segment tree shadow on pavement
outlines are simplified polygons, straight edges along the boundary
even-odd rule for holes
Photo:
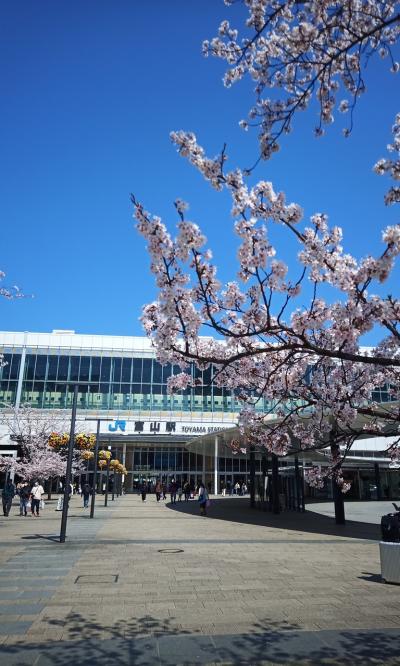
[[[331,517],[308,510],[304,512],[286,511],[276,514],[256,508],[250,508],[248,499],[221,498],[211,500],[211,504],[207,512],[207,518],[247,524],[264,526],[279,529],[299,532],[377,541],[380,540],[380,526],[375,524],[347,520],[346,525],[336,525],[335,520]],[[172,504],[168,503],[167,507],[172,510],[193,515],[199,514],[198,502],[192,501]]]
[[[46,620],[50,629],[62,631],[62,640],[40,640],[19,644],[5,644],[1,646],[2,662],[8,666],[69,666],[73,664],[80,666],[123,666],[127,665],[148,666],[191,666],[195,664],[223,664],[227,666],[273,664],[321,665],[358,664],[399,664],[400,640],[397,630],[359,631],[300,631],[296,625],[283,622],[275,622],[268,619],[258,622],[246,633],[234,632],[234,626],[231,634],[218,634],[215,630],[207,632],[205,627],[185,632],[173,618],[161,619],[149,615],[114,621],[101,621],[89,613],[71,613],[65,617]]]

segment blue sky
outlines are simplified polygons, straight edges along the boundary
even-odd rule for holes
[[[214,36],[221,20],[228,17],[232,24],[240,23],[241,7],[226,8],[221,0],[183,0],[143,2],[112,0],[23,0],[3,4],[0,33],[2,97],[0,120],[2,175],[0,182],[0,210],[3,234],[0,268],[7,273],[7,284],[17,284],[36,298],[9,302],[0,300],[0,329],[7,330],[49,331],[55,328],[69,328],[81,333],[142,334],[138,318],[142,305],[156,297],[143,240],[134,229],[129,194],[131,190],[152,212],[160,214],[172,229],[176,222],[173,201],[179,196],[190,203],[190,218],[198,223],[207,236],[223,280],[235,278],[236,239],[232,236],[229,198],[212,190],[176,152],[169,139],[169,131],[180,128],[194,131],[209,154],[215,155],[226,141],[231,166],[249,166],[257,154],[256,134],[244,133],[237,125],[252,103],[249,83],[240,83],[229,91],[222,86],[223,63],[201,57],[201,40]],[[258,167],[254,177],[273,181],[276,189],[284,189],[288,199],[303,205],[307,217],[316,211],[328,212],[331,222],[344,228],[346,248],[358,256],[379,252],[381,229],[397,220],[396,210],[384,207],[383,196],[390,182],[371,173],[374,162],[384,155],[399,100],[399,78],[389,73],[389,62],[372,59],[366,77],[368,92],[359,102],[353,134],[346,141],[341,134],[343,117],[338,117],[323,139],[314,140],[312,130],[316,123],[313,109],[297,118],[293,134],[284,140],[280,154]],[[295,245],[276,235],[283,259],[293,259]],[[393,291],[399,275],[398,271],[388,288]]]

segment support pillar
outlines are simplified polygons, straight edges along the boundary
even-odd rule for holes
[[[276,454],[272,454],[272,510],[274,514],[280,514],[279,493],[279,477],[278,458]]]
[[[377,487],[377,500],[382,500],[382,490],[380,474],[379,469],[379,464],[375,462],[374,467],[375,479],[375,483]]]
[[[250,481],[250,507],[254,509],[256,504],[255,499],[255,449],[254,445],[250,445],[249,473]]]
[[[216,434],[214,441],[214,494],[218,496],[218,437]]]
[[[302,482],[299,469],[299,463],[297,455],[295,458],[295,502],[297,511],[301,511],[301,484]]]

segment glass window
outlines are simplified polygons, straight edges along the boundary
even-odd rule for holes
[[[151,385],[149,384],[143,384],[142,386],[142,390],[141,392],[145,395],[150,395],[151,393]]]
[[[226,470],[227,472],[231,472],[232,470],[232,458],[226,458],[225,465],[226,463]]]
[[[80,381],[89,381],[90,363],[90,357],[86,356],[82,356],[81,358],[80,367],[79,377]]]
[[[55,381],[57,378],[58,356],[49,356],[48,359],[48,368],[47,379],[53,381]]]
[[[122,358],[114,358],[113,361],[113,382],[116,383],[120,383],[121,379]]]
[[[91,360],[91,381],[94,382],[99,382],[100,380],[100,374],[101,358],[99,357],[92,357]]]
[[[163,381],[165,384],[167,380],[172,374],[172,365],[168,363],[164,366],[163,367]]]
[[[233,472],[238,472],[239,470],[239,460],[236,456],[234,459],[233,457]]]
[[[69,379],[72,381],[78,381],[79,375],[79,364],[80,358],[77,356],[74,356],[70,357],[70,374]]]
[[[132,361],[132,359],[128,358],[123,358],[122,363],[122,365],[121,382],[128,383],[130,383],[131,379]]]
[[[58,374],[57,376],[60,381],[66,382],[68,378],[68,374],[69,358],[68,356],[61,356],[59,357],[58,368]]]
[[[134,453],[134,461],[133,459],[134,468],[136,468],[140,466],[140,452],[139,450],[135,450]]]
[[[10,373],[11,361],[12,357],[11,354],[4,354],[4,360],[6,364],[2,369],[2,375],[3,379],[9,379]]]
[[[154,451],[149,450],[148,453],[148,459],[147,463],[150,469],[154,469]]]
[[[154,469],[159,470],[163,469],[162,468],[162,455],[161,451],[157,450],[155,452],[154,465]]]
[[[44,380],[46,375],[47,356],[38,355],[37,357],[35,371],[35,380]]]
[[[170,450],[169,453],[169,468],[172,472],[173,471],[176,469],[176,455],[175,450]]]
[[[133,359],[132,360],[132,382],[141,384],[142,379],[142,359],[140,358],[135,358]]]
[[[161,364],[157,361],[153,359],[153,380],[152,378],[153,383],[161,383],[162,381],[162,368]]]
[[[183,468],[186,472],[189,468],[189,452],[185,450],[183,452]]]
[[[13,354],[12,359],[10,366],[10,379],[18,379],[20,365],[21,359],[21,354]]]
[[[162,469],[167,470],[169,466],[168,461],[168,451],[164,450],[163,450],[161,454],[162,462]]]
[[[176,469],[177,471],[181,471],[183,469],[182,462],[182,451],[181,449],[177,449],[176,454],[176,463],[175,461]]]
[[[142,378],[142,382],[146,383],[150,383],[151,381],[151,372],[152,360],[150,359],[143,359],[143,367]]]
[[[111,358],[107,357],[103,357],[102,359],[101,370],[101,374],[100,376],[101,382],[109,382],[110,380],[111,366]]]

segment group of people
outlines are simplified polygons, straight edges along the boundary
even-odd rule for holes
[[[248,489],[246,483],[237,481],[234,485],[228,480],[226,484],[223,481],[221,484],[221,492],[222,496],[226,496],[226,494],[230,495],[234,494],[240,496],[246,495],[248,493]]]
[[[10,512],[13,500],[16,495],[19,496],[19,502],[20,516],[28,516],[28,510],[30,510],[32,516],[39,517],[40,513],[40,509],[43,502],[42,497],[45,491],[39,481],[36,481],[32,484],[25,482],[18,483],[16,489],[11,479],[8,479],[2,491],[2,496],[3,516],[8,517]]]
[[[168,486],[157,479],[154,490],[155,492],[157,502],[167,499],[167,492],[170,492],[170,500],[172,504],[176,503],[178,497],[178,502],[182,502],[182,496],[187,503],[194,494],[187,480],[183,485],[178,485],[173,479]],[[210,502],[209,497],[209,493],[203,482],[201,482],[198,487],[197,492],[201,515],[206,515],[206,510]],[[145,480],[140,487],[140,491],[142,502],[147,502],[148,484]]]
[[[161,500],[166,500],[169,491],[171,503],[172,503],[181,502],[183,497],[185,501],[189,501],[192,491],[188,481],[178,485],[173,479],[168,485],[157,478],[154,488],[157,502]],[[143,502],[146,502],[147,495],[151,490],[147,481],[143,481],[140,487],[140,493]]]

